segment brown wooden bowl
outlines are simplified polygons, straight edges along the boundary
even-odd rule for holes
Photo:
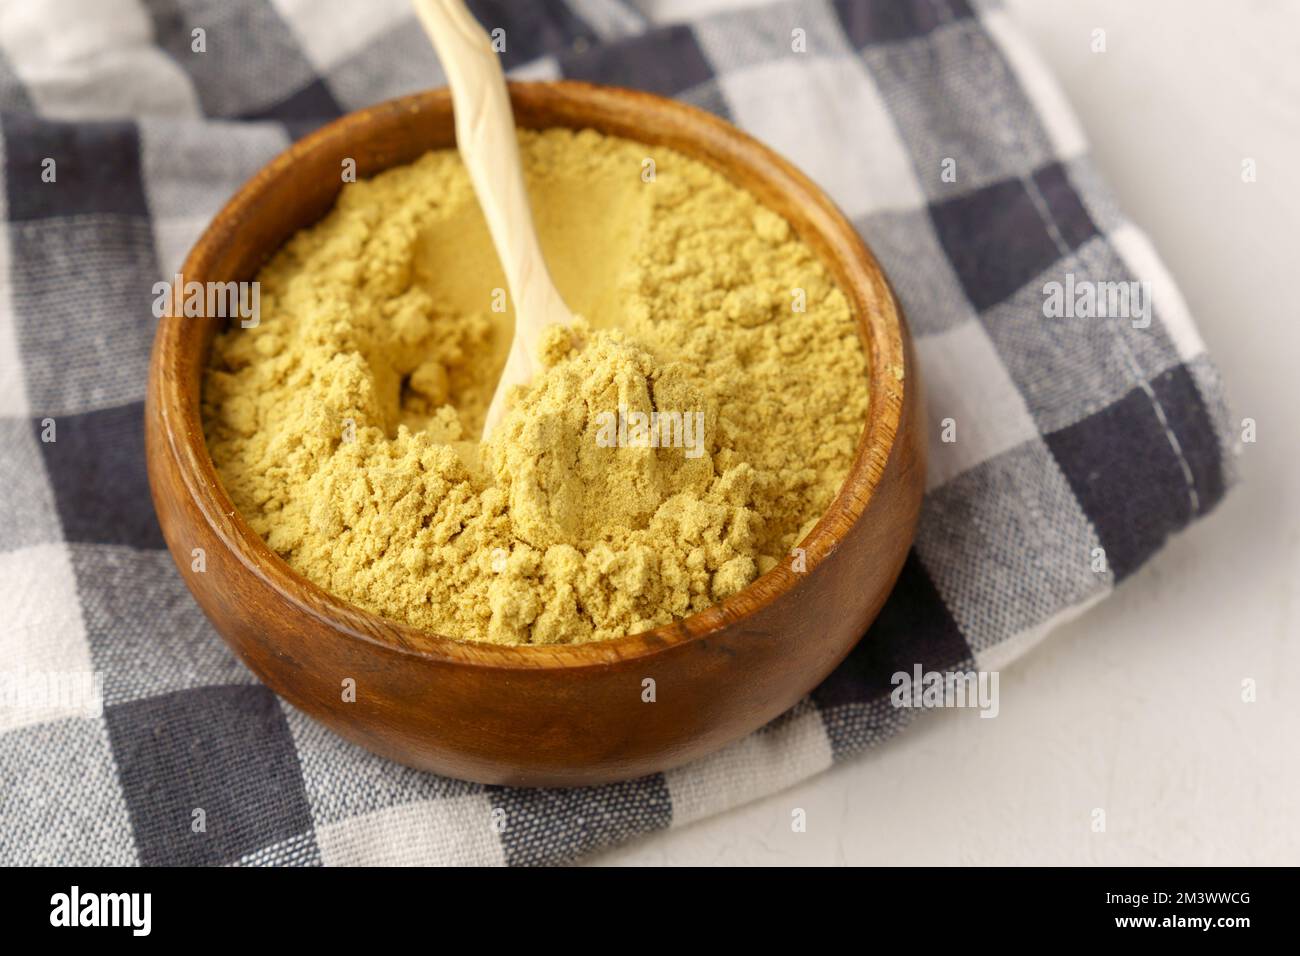
[[[183,578],[216,629],[251,670],[284,699],[350,740],[411,766],[484,783],[537,786],[594,785],[665,770],[721,748],[788,710],[830,673],[866,631],[897,578],[912,540],[924,487],[924,447],[919,385],[909,334],[879,265],[848,222],[819,189],[780,157],[722,120],[677,102],[629,90],[562,82],[512,84],[511,93],[519,126],[588,128],[674,149],[712,166],[785,217],[827,266],[852,305],[870,361],[869,415],[848,478],[829,510],[803,542],[806,570],[797,573],[788,559],[718,606],[652,631],[599,643],[516,647],[461,642],[380,618],[322,590],[290,569],[241,518],[219,480],[204,440],[200,414],[200,377],[222,319],[163,318],[154,342],[146,408],[148,471],[161,528]],[[363,178],[455,143],[450,98],[445,89],[411,95],[345,116],[295,144],[252,178],[220,212],[183,264],[184,281],[249,281],[287,238],[326,215],[341,188],[341,162],[351,156]],[[656,681],[655,702],[642,702],[644,678]],[[191,570],[196,547],[205,550],[206,570]],[[355,703],[343,700],[346,678],[355,680]]]

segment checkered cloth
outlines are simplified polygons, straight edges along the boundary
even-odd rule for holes
[[[733,0],[470,0],[482,23],[506,31],[505,65],[519,78],[568,77],[653,90],[718,112],[787,156],[828,190],[882,259],[909,316],[929,396],[930,486],[915,547],[881,616],[847,661],[793,712],[719,754],[677,771],[593,790],[539,791],[486,787],[412,771],[343,742],[276,698],[232,657],[185,590],[164,547],[146,485],[141,428],[154,282],[175,272],[189,246],[233,190],[295,137],[346,111],[441,82],[442,73],[404,0],[47,0],[0,9],[0,215],[0,489],[0,669],[0,862],[87,864],[549,863],[725,810],[808,777],[898,731],[914,711],[890,706],[895,671],[1001,669],[1059,623],[1104,597],[1177,531],[1215,506],[1231,481],[1232,440],[1222,390],[1179,294],[1145,237],[1120,214],[1094,172],[1074,117],[1039,60],[998,5],[967,0],[805,0],[754,5]],[[1044,317],[1044,285],[1070,274],[1078,281],[1150,281],[1156,312],[1149,329],[1121,319]]]

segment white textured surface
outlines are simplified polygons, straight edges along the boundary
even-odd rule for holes
[[[1300,3],[1273,0],[1009,0],[1010,14],[1047,58],[1076,110],[1096,161],[1130,217],[1154,239],[1227,383],[1237,416],[1256,418],[1259,438],[1240,459],[1244,482],[1216,513],[1175,542],[1103,604],[1060,630],[1001,676],[1001,714],[987,721],[970,711],[929,715],[873,753],[753,805],[606,853],[594,862],[608,864],[1021,864],[1300,864],[1300,509],[1300,324],[1292,282],[1300,248],[1300,193],[1295,188],[1300,142],[1300,68],[1295,59]],[[1107,53],[1090,52],[1093,29],[1106,29]],[[1258,183],[1240,181],[1244,158],[1257,161]],[[792,809],[806,810],[807,832],[791,833]],[[1106,810],[1106,833],[1090,832],[1093,808]],[[1257,681],[1258,702],[1242,703],[1241,682]]]

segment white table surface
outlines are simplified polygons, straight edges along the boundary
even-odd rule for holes
[[[1292,282],[1300,273],[1300,7],[1296,0],[1009,0],[1009,10],[1049,62],[1081,119],[1097,161],[1131,218],[1148,232],[1179,284],[1225,379],[1238,417],[1256,418],[1259,438],[1240,458],[1244,481],[1215,513],[1179,538],[1111,597],[1001,674],[1001,714],[981,721],[973,711],[930,713],[877,750],[782,793],[699,824],[651,836],[593,858],[597,864],[1300,864],[1300,451],[1300,309]],[[1240,165],[1246,156],[1257,160],[1258,182],[1243,184]],[[807,832],[791,833],[791,810],[806,810]],[[1107,52],[1090,52],[1092,30],[1106,29]],[[1092,833],[1091,812],[1106,809],[1106,833]],[[1241,701],[1244,678],[1256,680],[1257,702]]]

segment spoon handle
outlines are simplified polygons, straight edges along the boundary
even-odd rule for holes
[[[523,178],[516,131],[503,71],[488,37],[461,0],[414,0],[416,12],[434,45],[450,84],[454,108],[457,144],[483,212],[515,306],[515,329],[509,356],[487,414],[482,437],[486,439],[504,411],[504,395],[510,386],[530,381],[534,372],[535,352],[542,329],[551,324],[572,322],[571,316],[549,274],[538,242]]]

